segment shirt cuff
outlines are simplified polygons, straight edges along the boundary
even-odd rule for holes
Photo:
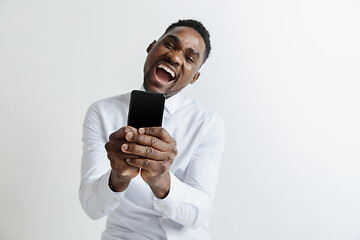
[[[173,219],[176,215],[179,205],[185,201],[186,190],[183,182],[182,182],[174,175],[170,172],[170,189],[169,193],[164,199],[160,199],[155,197],[153,201],[154,207],[156,210],[162,212],[164,217],[170,218]]]
[[[109,182],[111,171],[110,169],[108,172],[101,177],[98,186],[98,191],[100,195],[104,206],[113,206],[110,208],[116,208],[123,200],[125,194],[125,190],[124,192],[113,192],[109,186]]]

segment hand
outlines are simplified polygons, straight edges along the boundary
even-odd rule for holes
[[[124,191],[127,187],[131,179],[137,176],[139,172],[139,168],[128,164],[125,159],[138,158],[138,156],[126,153],[121,150],[121,146],[125,143],[130,143],[125,139],[125,135],[129,133],[137,133],[136,129],[129,126],[120,128],[117,132],[112,133],[109,137],[109,141],[105,144],[105,148],[107,152],[107,156],[110,161],[112,170],[109,182],[109,186],[113,191],[120,192]]]
[[[140,156],[136,158],[129,158],[125,161],[132,166],[137,168],[141,168],[141,176],[145,182],[147,182],[157,198],[164,198],[168,194],[170,187],[170,179],[169,170],[177,154],[176,142],[164,128],[160,127],[151,127],[149,128],[140,128],[138,132],[129,132],[125,134],[126,140],[132,143],[124,143],[121,148],[122,151],[131,155]]]

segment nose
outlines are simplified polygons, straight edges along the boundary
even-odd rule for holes
[[[177,65],[182,65],[183,62],[182,53],[180,50],[174,50],[176,51],[171,51],[167,53],[167,56],[171,62]]]

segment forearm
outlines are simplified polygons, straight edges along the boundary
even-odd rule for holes
[[[153,183],[149,183],[149,185],[151,189],[155,196],[156,197],[159,199],[164,199],[168,194],[170,190],[170,176],[169,172],[166,172],[161,178],[159,181]]]
[[[110,189],[114,192],[122,192],[126,190],[131,180],[131,178],[120,177],[115,171],[111,170],[109,181],[109,185]]]
[[[213,200],[211,196],[205,192],[197,188],[191,186],[181,181],[175,176],[172,174],[170,174],[171,184],[169,193],[167,197],[163,199],[158,199],[154,201],[154,208],[163,213],[164,217],[167,217],[185,226],[195,228],[202,225],[208,221],[210,217],[212,211],[213,205]]]
[[[89,181],[82,181],[79,191],[79,196],[81,204],[85,212],[90,218],[94,219],[98,219],[109,214],[117,208],[121,202],[123,198],[124,193],[120,192],[121,193],[114,192],[110,189],[109,185],[109,181],[110,171],[99,178]]]

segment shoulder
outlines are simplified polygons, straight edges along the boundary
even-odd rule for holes
[[[100,119],[109,118],[109,116],[116,116],[121,115],[121,116],[127,113],[128,109],[130,94],[131,93],[128,93],[124,94],[105,98],[97,101],[90,105],[87,111],[85,118],[88,119]]]
[[[192,129],[192,132],[196,133],[199,138],[201,143],[200,145],[209,149],[209,151],[213,151],[210,149],[217,149],[221,152],[224,148],[226,131],[224,121],[220,114],[217,113],[214,109],[203,104],[193,99],[188,98],[183,100],[183,105],[182,109],[186,109],[183,111],[189,111],[185,114],[190,117],[188,124],[189,125],[188,129]]]
[[[97,101],[92,104],[91,104],[90,108],[100,111],[106,109],[110,109],[116,107],[117,107],[120,105],[129,105],[130,93],[125,93],[125,94],[114,96],[102,99]]]
[[[183,97],[182,102],[182,106],[181,111],[184,111],[191,115],[197,119],[202,119],[208,123],[212,123],[224,125],[222,117],[212,108],[205,105],[201,103],[194,99]]]
[[[179,109],[178,114],[176,117],[186,124],[189,132],[193,132],[197,134],[201,138],[205,139],[210,138],[225,139],[225,125],[223,119],[214,109],[203,104],[194,99],[183,97]]]
[[[126,124],[130,93],[125,94],[119,95],[102,99],[97,101],[90,105],[87,111],[84,121],[84,126],[86,130],[88,126],[89,128],[95,129],[99,132],[103,132],[105,137],[106,136],[115,131]]]

